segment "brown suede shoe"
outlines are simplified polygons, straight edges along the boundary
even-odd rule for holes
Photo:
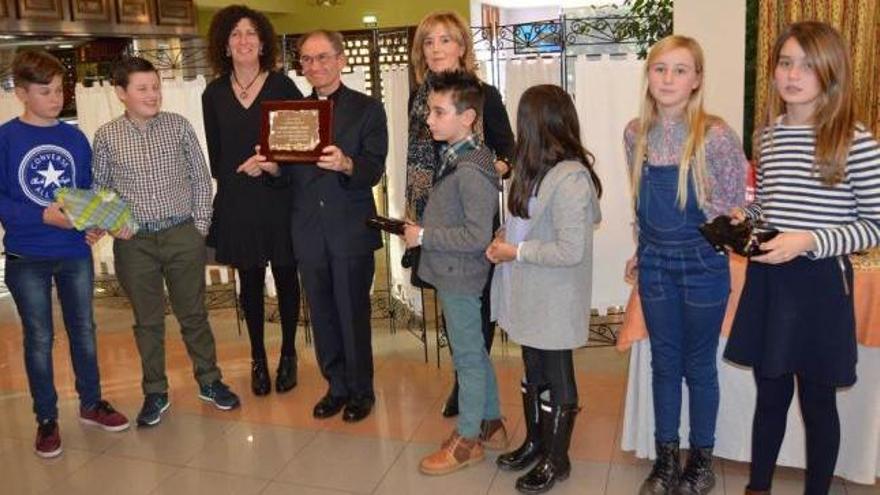
[[[491,420],[483,420],[481,424],[480,440],[483,446],[487,450],[507,450],[509,443],[508,434],[502,418]]]
[[[483,460],[485,454],[478,438],[470,439],[462,437],[455,430],[448,439],[444,442],[439,450],[422,459],[419,470],[425,475],[443,475],[451,473],[470,465],[475,464]]]

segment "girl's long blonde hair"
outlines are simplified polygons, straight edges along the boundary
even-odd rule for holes
[[[476,63],[472,37],[469,26],[460,15],[452,11],[435,11],[425,16],[419,24],[416,30],[411,50],[410,57],[417,84],[421,84],[425,81],[429,69],[424,54],[424,40],[437,25],[442,25],[448,30],[451,37],[463,48],[464,52],[459,62],[460,69],[470,73],[475,73]]]
[[[691,92],[685,110],[685,116],[688,132],[681,155],[677,192],[677,200],[680,208],[684,210],[688,197],[688,177],[693,176],[697,202],[702,207],[708,202],[708,176],[705,149],[705,136],[708,126],[717,118],[706,113],[703,108],[704,69],[705,65],[703,52],[697,41],[689,37],[677,35],[671,35],[657,42],[648,53],[643,80],[643,94],[638,121],[637,137],[633,155],[631,181],[634,197],[637,203],[643,164],[647,155],[648,133],[660,118],[657,103],[651,94],[648,81],[651,65],[663,54],[673,49],[684,48],[690,52],[694,60],[694,68],[700,79],[700,85]]]
[[[826,185],[835,185],[843,179],[850,149],[858,121],[857,114],[853,99],[851,62],[848,50],[841,36],[834,28],[822,22],[808,21],[791,24],[778,38],[771,54],[771,66],[775,70],[779,61],[781,49],[788,39],[794,38],[805,53],[805,62],[810,65],[820,84],[821,90],[812,118],[816,136],[815,157],[815,166]],[[774,83],[772,84],[766,124],[767,128],[774,125],[780,114],[784,111],[785,105]]]

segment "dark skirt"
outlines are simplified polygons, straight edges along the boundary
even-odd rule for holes
[[[242,174],[236,174],[219,180],[217,194],[214,199],[212,221],[207,240],[207,245],[215,248],[215,258],[218,263],[230,265],[242,269],[265,266],[268,261],[277,266],[291,266],[295,264],[291,234],[291,202],[289,189],[268,187],[261,177],[255,178]]]
[[[776,265],[754,262],[748,264],[744,286],[724,355],[730,362],[755,368],[757,374],[771,378],[793,373],[813,381],[841,387],[856,383],[857,349],[853,297],[852,268],[848,258],[844,257],[815,260],[799,257],[787,263]]]

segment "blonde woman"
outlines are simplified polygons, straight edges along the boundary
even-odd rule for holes
[[[736,134],[720,119],[706,114],[703,108],[704,58],[698,42],[683,36],[669,36],[652,47],[646,60],[645,87],[640,116],[627,125],[624,138],[635,200],[638,232],[637,254],[626,264],[627,278],[637,279],[651,344],[655,434],[657,457],[652,471],[641,487],[640,494],[705,494],[716,483],[711,462],[719,398],[716,357],[720,331],[730,287],[728,257],[718,254],[699,232],[697,226],[744,203],[744,181],[747,162]],[[689,388],[690,454],[683,472],[679,463],[679,431],[683,378]]]

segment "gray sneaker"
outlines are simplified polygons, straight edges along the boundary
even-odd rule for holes
[[[240,405],[239,397],[229,389],[229,387],[219,380],[217,380],[208,385],[200,385],[199,398],[204,401],[213,403],[215,407],[221,410],[229,410],[234,409]]]
[[[142,408],[137,417],[136,423],[139,427],[154,426],[158,424],[161,420],[161,415],[169,409],[170,403],[167,393],[151,393],[146,395]]]

